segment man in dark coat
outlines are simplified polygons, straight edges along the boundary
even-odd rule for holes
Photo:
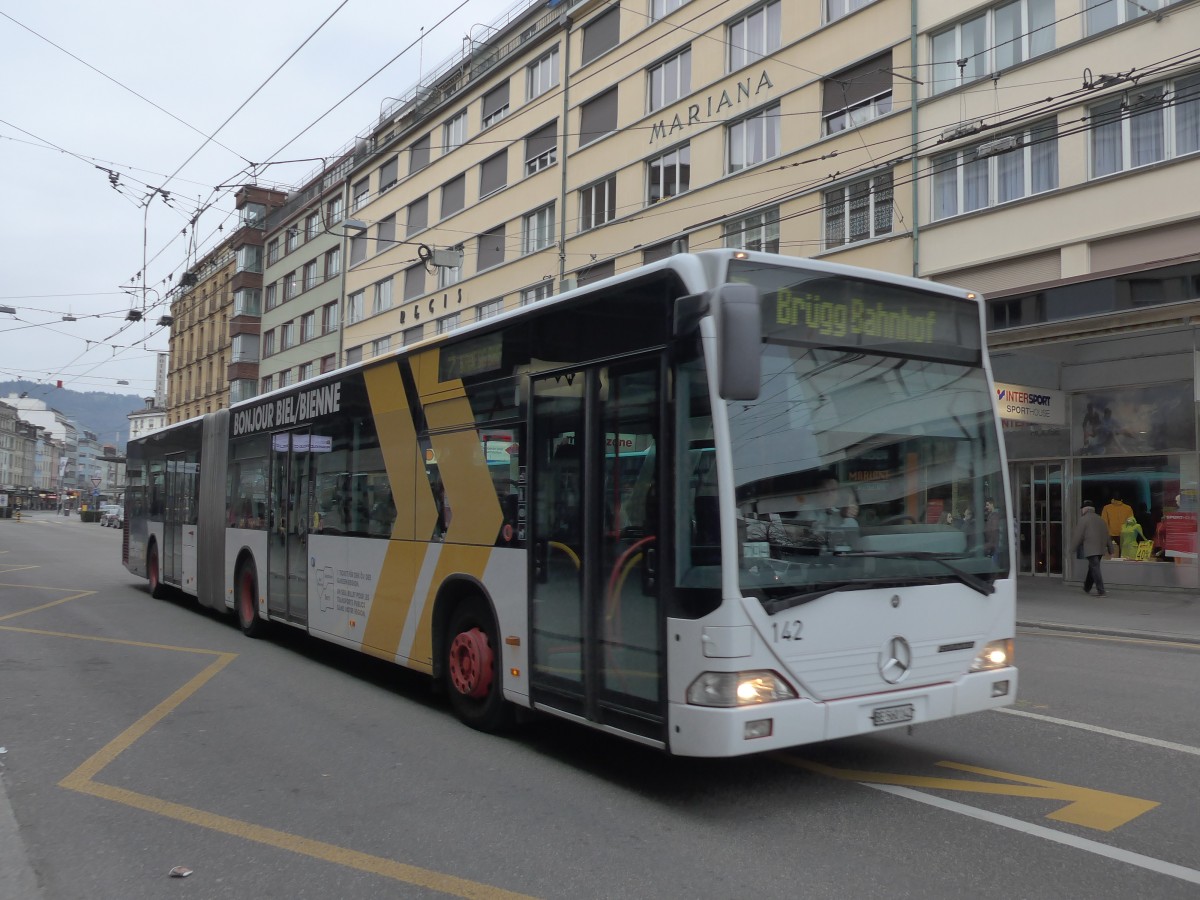
[[[1084,501],[1079,520],[1072,535],[1071,550],[1081,550],[1088,561],[1088,569],[1083,588],[1085,593],[1089,593],[1094,583],[1098,597],[1106,594],[1101,571],[1101,558],[1109,550],[1110,538],[1106,524],[1095,512],[1093,502]]]

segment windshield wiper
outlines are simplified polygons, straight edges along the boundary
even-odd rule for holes
[[[950,572],[963,584],[986,596],[995,592],[994,579],[990,580],[960,568],[950,563],[945,555],[927,551],[892,552],[886,551],[848,551],[839,555],[850,557],[859,557],[922,560],[932,561],[940,565]],[[948,558],[960,558],[952,556]]]
[[[773,614],[814,601],[831,593],[855,586],[868,587],[875,586],[872,582],[854,581],[847,581],[835,583],[825,583],[813,589],[779,598],[759,600],[767,614]]]

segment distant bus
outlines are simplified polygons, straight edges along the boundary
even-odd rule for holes
[[[827,263],[742,251],[682,254],[139,438],[129,443],[125,564],[159,595],[170,585],[215,610],[231,611],[249,636],[282,625],[428,674],[446,690],[456,715],[482,731],[500,729],[519,708],[531,708],[684,756],[730,756],[867,733],[1012,704],[1018,679],[1012,660],[1015,607],[1004,455],[985,346],[982,298],[947,286]]]

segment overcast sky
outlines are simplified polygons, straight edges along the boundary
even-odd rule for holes
[[[530,0],[447,0],[441,3],[389,0],[211,0],[198,4],[156,0],[64,0],[37,4],[0,0],[0,307],[13,307],[16,316],[0,312],[0,380],[26,379],[83,391],[153,394],[156,352],[168,350],[168,332],[154,324],[166,308],[153,306],[195,258],[190,220],[202,203],[214,204],[199,217],[193,242],[202,256],[233,224],[233,191],[214,187],[247,183],[248,162],[303,160],[260,169],[257,184],[294,187],[374,122],[386,97],[400,96],[450,56],[462,53],[468,32],[480,39],[507,12],[530,5]],[[130,308],[141,309],[144,233],[148,314],[142,322],[126,322]],[[202,150],[205,141],[266,81],[263,87]]]

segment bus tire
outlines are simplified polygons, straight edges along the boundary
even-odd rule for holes
[[[161,580],[159,557],[156,542],[152,540],[149,544],[147,550],[147,575],[149,583],[149,590],[152,597],[156,599],[163,599],[166,594],[166,589]]]
[[[496,732],[505,729],[513,720],[513,707],[503,698],[498,631],[488,605],[482,598],[477,596],[463,599],[450,615],[443,651],[445,655],[443,668],[446,686],[452,708],[460,720],[471,727],[484,732]]]
[[[258,596],[256,566],[252,560],[247,559],[239,563],[235,577],[235,606],[239,627],[246,636],[253,638],[261,637],[266,633],[267,623],[258,616]]]

